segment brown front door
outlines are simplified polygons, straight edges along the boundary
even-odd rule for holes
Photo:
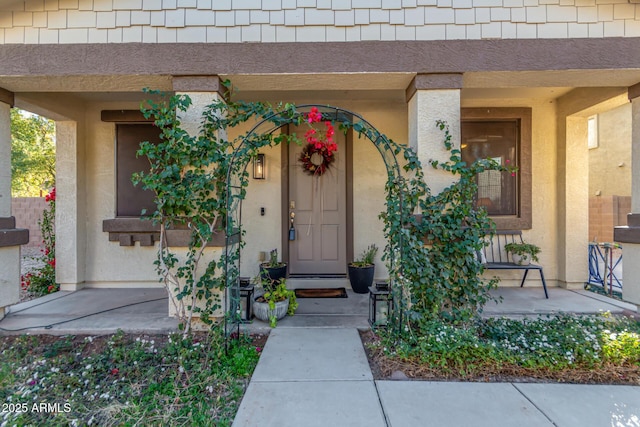
[[[346,275],[346,146],[344,134],[336,130],[334,138],[338,145],[338,150],[335,155],[335,160],[322,176],[312,176],[305,172],[299,159],[303,148],[291,142],[289,150],[289,214],[294,213],[295,240],[289,240],[289,273],[295,275]],[[303,126],[298,128],[290,127],[300,140],[304,142],[304,134],[307,128]]]

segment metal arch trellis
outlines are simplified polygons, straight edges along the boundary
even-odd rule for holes
[[[273,132],[287,124],[300,124],[304,122],[304,115],[314,107],[320,111],[324,120],[328,120],[338,124],[344,130],[351,129],[372,142],[380,154],[387,170],[387,191],[397,188],[402,188],[402,169],[396,157],[405,147],[394,142],[380,132],[361,116],[351,111],[336,107],[314,104],[305,104],[269,113],[245,135],[237,148],[233,151],[226,177],[226,236],[224,256],[226,296],[225,332],[227,337],[234,332],[240,334],[240,258],[243,232],[241,221],[242,201],[247,193],[245,189],[248,184],[248,174],[246,170],[250,160],[260,148],[269,145],[276,145],[281,141],[273,139]],[[390,272],[396,271],[396,260],[402,257],[402,236],[393,247],[390,239],[387,250]],[[404,214],[402,192],[400,190],[400,212],[388,212],[388,214]],[[389,280],[393,290],[394,278],[392,273]],[[400,218],[401,223],[405,223],[406,218]],[[394,298],[396,308],[398,298]],[[391,209],[387,203],[387,210]]]

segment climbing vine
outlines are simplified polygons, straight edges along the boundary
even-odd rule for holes
[[[200,127],[196,135],[191,135],[182,127],[181,118],[191,105],[191,99],[183,94],[168,97],[162,96],[159,101],[147,100],[141,109],[146,118],[152,118],[161,132],[159,143],[142,142],[137,154],[149,160],[150,170],[133,175],[133,181],[154,192],[156,209],[150,217],[160,226],[160,239],[155,266],[161,280],[169,291],[171,303],[185,335],[191,330],[194,314],[206,323],[211,323],[212,317],[222,308],[220,294],[225,287],[224,270],[226,263],[225,255],[214,257],[205,249],[216,233],[224,233],[227,209],[226,192],[226,179],[230,166],[231,155],[238,143],[238,139],[227,139],[227,130],[272,111],[266,103],[228,103],[223,100],[215,100],[204,109]],[[184,250],[170,246],[168,236],[172,229],[187,227],[191,232],[188,247]],[[242,161],[236,164],[236,168],[244,167],[257,152],[255,144],[242,154]],[[272,145],[277,137],[262,135],[262,141]],[[243,189],[247,184],[247,174],[243,168],[240,173]],[[151,95],[162,95],[156,91],[147,90]]]
[[[155,265],[160,278],[171,292],[174,309],[187,334],[195,313],[207,323],[221,307],[220,292],[238,281],[242,231],[237,206],[245,196],[248,183],[247,164],[261,147],[293,142],[300,143],[295,136],[273,131],[285,124],[304,125],[307,115],[292,104],[273,106],[259,102],[230,102],[215,99],[203,112],[201,126],[197,135],[191,135],[182,128],[181,118],[191,105],[189,97],[176,95],[157,101],[148,101],[142,109],[146,118],[153,117],[162,134],[160,144],[142,142],[138,155],[149,158],[150,171],[134,175],[134,181],[155,192],[156,210],[151,217],[160,225],[161,238]],[[483,268],[476,255],[482,249],[485,235],[494,227],[485,210],[474,208],[473,200],[476,194],[476,174],[486,170],[506,170],[491,159],[481,160],[469,165],[462,161],[460,151],[453,146],[446,122],[438,122],[450,157],[446,162],[433,161],[430,166],[453,174],[458,179],[440,194],[432,194],[425,182],[421,164],[415,152],[405,145],[395,143],[362,120],[354,120],[333,110],[332,114],[316,110],[319,118],[346,133],[350,128],[357,134],[372,141],[381,153],[387,167],[386,210],[381,213],[387,244],[383,258],[388,267],[395,302],[394,329],[403,334],[421,321],[437,318],[458,322],[469,321],[489,298],[488,291],[497,284],[497,279],[482,279]],[[168,245],[167,234],[171,229],[185,225],[191,232],[191,240],[185,254]],[[267,132],[258,132],[258,126],[234,139],[227,139],[227,130],[249,121],[268,122],[271,126]],[[207,257],[206,247],[215,233],[227,233],[227,248],[219,257]],[[229,235],[237,235],[239,240],[232,250]],[[237,317],[239,313],[226,313]]]
[[[485,245],[486,237],[494,232],[495,225],[484,208],[476,208],[474,201],[477,194],[476,178],[479,173],[489,170],[508,171],[515,173],[515,168],[502,166],[492,159],[481,159],[470,165],[462,161],[461,152],[452,143],[448,125],[442,121],[434,123],[442,130],[444,147],[449,153],[449,158],[446,162],[431,161],[429,167],[451,173],[456,179],[451,185],[438,194],[431,193],[425,180],[420,162],[415,152],[410,149],[404,149],[406,176],[399,181],[387,184],[387,211],[381,215],[385,224],[385,231],[390,245],[401,249],[387,256],[397,256],[396,268],[392,273],[399,282],[394,299],[403,301],[394,317],[394,330],[399,333],[411,333],[413,327],[437,318],[454,323],[464,323],[470,321],[490,298],[489,290],[497,286],[498,278],[483,278],[484,269],[478,255]]]

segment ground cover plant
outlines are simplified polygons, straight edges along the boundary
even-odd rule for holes
[[[230,425],[260,354],[266,337],[237,337],[229,341],[227,352],[221,332],[215,329],[207,334],[192,334],[188,336],[135,336],[122,333],[106,336],[10,336],[0,337],[0,400],[2,407],[0,414],[0,425],[98,425],[102,426],[121,425],[226,426]]]
[[[380,330],[363,336],[372,365],[379,378],[387,378],[400,372],[411,378],[426,379],[450,379],[492,381],[548,380],[577,383],[603,383],[640,385],[640,321],[632,318],[599,315],[583,316],[563,314],[553,316],[519,319],[494,318],[477,320],[465,325],[455,325],[443,320],[435,319],[421,323],[419,329],[400,337],[388,331]]]

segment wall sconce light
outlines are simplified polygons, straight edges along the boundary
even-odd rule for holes
[[[256,179],[261,179],[259,180],[265,179],[265,173],[266,163],[264,154],[261,153],[256,155],[253,160],[253,178]]]

